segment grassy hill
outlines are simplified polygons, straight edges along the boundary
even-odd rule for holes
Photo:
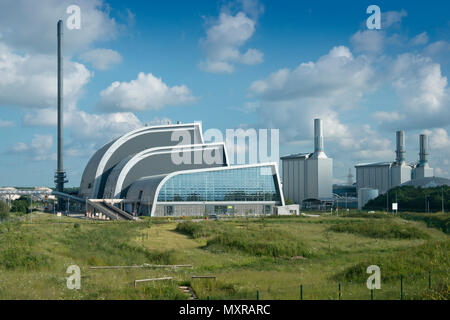
[[[303,299],[338,299],[338,283],[342,283],[342,299],[370,299],[370,293],[365,284],[367,278],[366,269],[371,263],[381,266],[382,282],[381,290],[376,290],[374,299],[400,299],[400,276],[404,276],[404,295],[406,299],[449,299],[449,235],[423,221],[406,220],[381,213],[371,215],[352,212],[344,216],[324,215],[318,218],[306,217],[273,217],[194,222],[190,221],[177,222],[161,218],[148,218],[141,222],[98,222],[34,213],[31,221],[29,215],[13,216],[9,221],[0,224],[0,299],[188,299],[177,287],[181,285],[190,285],[201,299],[256,299],[256,293],[259,289],[261,299],[299,299],[299,285],[303,285]],[[96,270],[89,267],[109,265],[140,265],[145,264],[192,264],[194,269],[137,268]],[[74,264],[81,268],[81,290],[70,290],[66,288],[67,267]],[[133,280],[155,277],[171,276],[175,280],[149,284],[140,284],[134,289]],[[214,275],[218,280],[191,279],[191,275]],[[431,290],[427,289],[429,272],[431,272]]]

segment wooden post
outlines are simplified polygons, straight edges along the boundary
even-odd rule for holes
[[[339,300],[341,300],[341,284],[340,282],[338,288],[339,286]]]
[[[431,271],[429,271],[428,276],[428,285],[430,291],[431,289]]]
[[[400,299],[403,300],[403,277],[401,274],[400,279]]]

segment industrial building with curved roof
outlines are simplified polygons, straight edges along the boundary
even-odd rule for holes
[[[130,132],[106,144],[95,153],[89,161],[84,171],[80,187],[80,195],[99,210],[102,202],[110,209],[117,208],[134,216],[142,215],[159,216],[195,216],[220,213],[225,214],[271,214],[275,212],[275,207],[285,205],[276,163],[265,163],[230,166],[224,142],[204,144],[200,123],[147,127],[141,128]]]

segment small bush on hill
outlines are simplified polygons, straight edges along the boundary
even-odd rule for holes
[[[310,256],[310,251],[304,243],[288,234],[280,234],[279,232],[271,230],[258,231],[250,230],[238,230],[225,230],[220,232],[212,238],[207,241],[207,247],[214,248],[218,247],[230,251],[237,250],[251,255],[260,256],[285,257],[300,256]]]
[[[215,229],[213,224],[215,224],[218,222],[205,222],[193,222],[187,221],[178,224],[175,230],[181,233],[187,234],[193,238],[208,237],[213,233]]]
[[[9,208],[6,202],[0,200],[0,222],[8,219],[9,215]]]
[[[30,250],[30,249],[18,246],[19,247],[9,247],[0,251],[0,266],[9,269],[16,269],[21,268],[29,270],[36,270],[44,266],[48,266],[50,263],[50,259],[46,255],[40,254],[36,254]]]
[[[427,225],[429,227],[435,228],[447,234],[450,234],[450,213],[437,213],[433,214],[423,213],[404,213],[402,212],[398,214],[402,218],[408,220],[420,221],[424,221]]]
[[[361,221],[357,222],[350,222],[331,225],[328,230],[343,233],[350,233],[373,238],[400,239],[428,239],[430,235],[414,227],[400,224],[389,221]]]
[[[373,256],[345,269],[343,272],[336,274],[334,278],[339,281],[343,280],[347,281],[366,282],[368,275],[366,272],[367,267],[371,265],[376,265],[380,267],[382,281],[387,281],[398,280],[401,275],[405,277],[413,275],[420,275],[427,276],[428,272],[437,273],[441,272],[446,273],[450,270],[450,256],[448,253],[450,250],[450,241],[431,241],[421,245],[411,248],[404,249],[387,255],[377,255]]]

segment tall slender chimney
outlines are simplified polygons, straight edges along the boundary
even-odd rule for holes
[[[429,156],[428,149],[428,136],[425,134],[421,134],[419,138],[420,146],[420,152],[419,154],[420,158],[419,165],[424,165],[428,163],[428,154]]]
[[[399,165],[405,163],[405,135],[404,131],[397,131],[396,134],[396,147],[397,145],[396,152],[396,163]]]
[[[310,157],[314,159],[323,158],[327,158],[327,157],[324,151],[323,134],[322,124],[322,120],[317,118],[318,119],[314,119],[314,154]]]
[[[56,188],[58,192],[64,192],[64,183],[68,182],[66,179],[66,174],[63,168],[63,58],[62,53],[63,23],[60,19],[57,24],[57,169],[55,174],[55,178]],[[64,202],[62,198],[58,198],[58,210],[64,210]]]
[[[314,137],[315,147],[314,151],[317,152],[319,152],[324,151],[323,140],[322,120],[320,119],[314,119]]]

